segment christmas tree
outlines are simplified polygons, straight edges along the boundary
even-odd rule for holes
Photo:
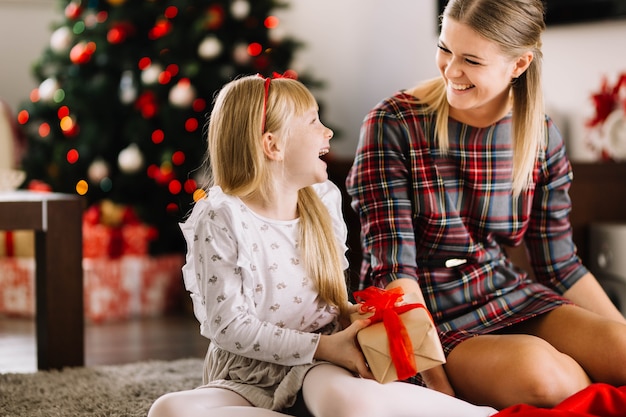
[[[27,139],[27,149],[21,167],[27,174],[26,187],[35,188],[43,185],[54,191],[85,195],[90,206],[105,202],[130,209],[142,222],[155,227],[157,234],[149,249],[154,254],[185,250],[178,225],[201,193],[199,177],[206,150],[204,131],[213,96],[221,86],[238,75],[258,73],[265,75],[286,70],[299,43],[280,34],[279,21],[271,12],[286,5],[270,0],[60,0],[61,21],[52,27],[50,43],[33,67],[34,76],[40,84],[18,110],[18,121]],[[318,84],[305,75],[300,80],[309,85]]]

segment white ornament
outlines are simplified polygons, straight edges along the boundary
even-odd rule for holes
[[[241,65],[245,65],[249,62],[251,58],[248,52],[248,48],[247,44],[240,43],[235,46],[233,52],[233,57],[234,61]]]
[[[38,89],[39,95],[40,100],[47,102],[52,101],[56,92],[60,87],[58,81],[54,78],[48,78],[41,83]]]
[[[604,122],[603,126],[603,130],[607,140],[607,147],[611,155],[617,160],[626,160],[626,114],[623,109],[620,108],[610,113]]]
[[[121,151],[118,156],[118,165],[121,171],[127,174],[132,174],[138,172],[142,168],[143,164],[143,156],[140,150],[136,144],[131,144]]]
[[[188,79],[182,79],[174,86],[172,88],[169,93],[169,100],[172,105],[179,107],[189,107],[192,103],[196,96],[196,91],[195,89]]]
[[[287,32],[282,26],[278,26],[269,30],[268,31],[268,35],[269,39],[275,42],[280,42],[284,41],[287,36]]]
[[[94,11],[90,10],[85,14],[85,15],[83,19],[86,27],[91,29],[95,27],[98,23],[98,19],[99,19],[97,15]]]
[[[89,180],[93,183],[99,183],[105,178],[109,177],[109,166],[103,159],[99,158],[92,162],[88,169],[87,175]]]
[[[119,95],[120,101],[124,104],[128,104],[132,103],[136,99],[137,93],[137,89],[134,82],[133,76],[133,72],[131,70],[127,70],[122,73],[120,81],[120,86]]]
[[[50,39],[50,46],[53,51],[57,53],[61,53],[66,51],[70,48],[73,38],[73,34],[70,28],[66,26],[62,26],[54,31]]]
[[[144,85],[151,85],[157,83],[159,76],[163,71],[162,65],[157,64],[152,64],[142,71],[141,75],[141,79]]]
[[[248,16],[250,11],[250,5],[248,1],[244,0],[235,0],[231,5],[230,11],[233,17],[238,20],[242,20]]]
[[[219,39],[215,36],[208,36],[198,45],[198,55],[202,58],[207,60],[212,59],[218,56],[222,51],[222,44]]]

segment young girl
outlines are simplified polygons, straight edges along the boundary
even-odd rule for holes
[[[577,256],[568,216],[572,205],[567,192],[573,177],[560,132],[544,111],[541,81],[541,34],[545,27],[542,0],[449,0],[443,14],[436,61],[441,76],[397,93],[381,102],[365,118],[353,168],[346,184],[360,215],[364,239],[363,286],[403,287],[405,293],[421,291],[436,323],[447,358],[447,365],[425,371],[421,376],[428,386],[471,401],[501,408],[521,402],[549,408],[595,381],[622,386],[626,381],[626,321]],[[517,254],[526,259],[526,247],[531,260],[515,264]]]
[[[348,303],[344,274],[347,230],[343,222],[340,191],[327,177],[326,164],[320,157],[328,153],[333,132],[320,122],[316,100],[301,83],[293,79],[247,76],[228,83],[217,96],[208,129],[208,159],[212,174],[212,184],[205,199],[198,201],[187,221],[181,226],[188,245],[187,263],[183,269],[185,284],[191,295],[202,334],[211,340],[205,361],[204,384],[200,389],[166,394],[153,403],[149,417],[184,416],[279,416],[279,411],[292,412],[299,393],[309,411],[316,416],[487,416],[495,410],[475,406],[433,390],[399,382],[383,385],[375,382],[355,341],[356,333],[370,322],[360,319],[342,330],[348,313],[356,309]]]

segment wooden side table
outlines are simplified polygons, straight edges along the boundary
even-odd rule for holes
[[[36,314],[37,364],[39,370],[58,369],[68,366],[84,366],[84,320],[83,297],[82,242],[82,217],[85,206],[84,200],[78,196],[55,193],[45,193],[25,191],[0,192],[0,230],[35,230],[35,250],[36,276],[35,280]]]

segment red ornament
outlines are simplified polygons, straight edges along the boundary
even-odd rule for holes
[[[131,23],[125,22],[121,22],[113,25],[109,30],[107,34],[107,39],[109,43],[114,44],[119,44],[124,42],[127,38],[135,33],[135,27]]]
[[[79,134],[80,128],[74,117],[68,115],[60,119],[60,126],[62,131],[65,136],[69,138],[74,137]]]
[[[279,26],[279,19],[275,16],[268,16],[264,21],[264,26],[268,29],[273,29]]]
[[[77,162],[79,158],[79,154],[77,150],[75,149],[70,149],[67,153],[66,158],[68,162],[68,163],[73,164]]]
[[[184,186],[184,190],[189,194],[193,194],[196,190],[198,188],[197,183],[196,181],[192,179],[189,179],[185,181]]]
[[[185,155],[185,153],[181,151],[177,151],[173,153],[172,158],[171,158],[174,165],[182,165],[184,162],[186,158]]]
[[[31,191],[44,192],[52,192],[52,187],[48,184],[40,180],[31,180],[28,185],[27,189]]]
[[[179,206],[174,203],[168,203],[166,207],[166,212],[173,215],[178,213],[179,211]]]
[[[205,100],[201,98],[198,98],[194,100],[192,104],[192,107],[194,111],[199,112],[204,111],[206,108],[206,100]]]
[[[75,64],[81,65],[86,63],[90,61],[92,56],[96,49],[96,45],[95,42],[89,42],[81,41],[72,48],[70,52],[70,60]]]
[[[172,24],[169,20],[165,19],[161,19],[156,22],[154,27],[149,31],[148,35],[149,39],[154,40],[158,39],[168,34],[172,29]]]
[[[217,4],[209,7],[207,11],[206,20],[206,27],[211,30],[215,30],[222,26],[224,21],[225,13],[223,7]]]
[[[182,185],[179,180],[173,179],[168,185],[168,189],[171,194],[176,195],[180,193],[182,189]]]
[[[152,60],[148,57],[143,57],[139,60],[138,64],[138,68],[143,71],[144,70],[151,66]]]
[[[162,185],[166,185],[170,183],[174,178],[174,172],[170,169],[166,167],[165,168],[161,167],[162,168],[158,168],[158,171],[154,172],[154,176],[153,178],[157,184]]]
[[[148,119],[154,117],[158,110],[158,106],[155,92],[150,91],[146,91],[139,96],[135,103],[135,109],[139,110],[144,118]]]
[[[262,44],[255,42],[248,44],[247,51],[250,56],[257,56],[261,54],[263,50]]]
[[[18,123],[23,125],[27,123],[30,117],[30,116],[27,110],[22,110],[18,112],[17,119]]]
[[[195,118],[190,118],[186,120],[185,125],[185,130],[190,133],[196,131],[199,126],[199,123],[197,119]]]
[[[69,2],[64,11],[65,15],[68,19],[75,20],[80,16],[83,10],[83,7],[79,4],[81,3],[73,2]]]
[[[162,129],[157,129],[155,130],[154,130],[151,136],[151,139],[154,144],[158,144],[164,141],[165,135]]]

